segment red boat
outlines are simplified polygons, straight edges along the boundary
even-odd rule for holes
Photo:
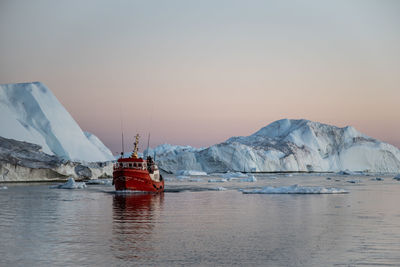
[[[147,192],[164,192],[164,181],[157,166],[151,157],[149,156],[145,159],[138,157],[138,149],[139,135],[136,135],[136,140],[134,144],[134,150],[130,158],[123,158],[122,154],[121,156],[114,165],[113,176],[113,183],[117,191],[122,190],[144,191]]]

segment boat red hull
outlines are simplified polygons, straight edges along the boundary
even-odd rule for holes
[[[149,173],[145,170],[137,170],[125,169],[121,168],[121,169],[114,170],[113,176],[113,180],[115,187],[116,191],[123,190],[143,191],[148,192],[164,192],[164,182],[163,180],[159,182],[153,181],[150,177]]]

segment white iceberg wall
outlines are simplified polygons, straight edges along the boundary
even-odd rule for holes
[[[0,127],[0,136],[17,140],[30,142],[42,146],[44,152],[56,155],[66,159],[85,161],[102,161],[113,160],[112,154],[97,137],[91,136],[87,137],[75,121],[68,112],[46,86],[39,82],[31,83],[12,84],[0,85],[0,111],[2,112],[0,124],[8,127]]]

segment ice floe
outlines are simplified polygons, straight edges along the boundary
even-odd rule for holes
[[[226,191],[227,189],[223,187],[217,187],[213,189],[216,191]]]
[[[93,185],[112,185],[112,179],[94,179],[87,181],[86,184]]]
[[[248,178],[248,175],[245,174],[240,172],[228,172],[220,176],[223,178],[229,179],[230,178]]]
[[[223,178],[221,179],[209,179],[208,182],[211,183],[226,182],[227,182],[227,179]]]
[[[202,171],[188,170],[180,170],[175,173],[175,174],[179,176],[206,176],[207,174],[207,173]]]
[[[6,186],[0,186],[0,190],[5,190],[9,188]]]
[[[358,180],[348,180],[345,182],[356,184],[356,183],[360,183],[362,181]]]
[[[257,180],[253,174],[252,176],[251,176],[247,178],[244,178],[238,180],[241,182],[256,182]]]
[[[384,179],[385,178],[377,177],[376,178],[372,178],[371,180],[376,181],[383,181]]]
[[[74,178],[70,177],[67,182],[63,184],[52,186],[49,188],[66,189],[82,189],[87,187],[85,183],[86,182],[75,182]]]
[[[179,180],[185,180],[191,178],[189,176],[185,175],[179,175],[175,177]]]
[[[400,174],[399,174],[397,175],[392,179],[398,180],[396,181],[400,181]]]
[[[349,193],[346,190],[338,188],[329,188],[313,186],[305,186],[291,185],[293,186],[273,187],[267,187],[256,189],[241,189],[242,193],[247,194],[332,194]]]

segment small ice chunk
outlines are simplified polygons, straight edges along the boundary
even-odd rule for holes
[[[266,187],[258,189],[246,189],[242,190],[242,193],[247,194],[330,194],[349,193],[346,190],[338,188],[330,188],[311,186],[305,186],[291,185],[293,186],[273,187]]]
[[[85,183],[83,182],[75,182],[74,178],[70,177],[66,183],[50,187],[50,188],[65,189],[82,189],[87,187]]]
[[[257,180],[253,174],[252,176],[248,178],[244,178],[240,179],[240,182],[256,182]]]
[[[248,178],[248,175],[245,174],[240,172],[228,172],[224,174],[220,177],[224,178],[228,178],[226,179],[233,178]]]
[[[191,170],[180,170],[175,173],[177,175],[194,176],[206,176],[207,174],[206,172]]]
[[[354,173],[347,169],[346,170],[337,172],[337,174],[342,175],[354,175]]]
[[[326,180],[331,180],[332,178],[331,177],[327,177]]]
[[[199,182],[204,181],[200,178],[192,178],[187,180],[190,182]]]
[[[227,189],[223,187],[218,187],[213,190],[220,191],[226,191]]]
[[[186,175],[179,175],[175,177],[179,180],[183,180],[191,178],[190,177]]]
[[[392,179],[398,180],[396,181],[400,181],[400,174],[399,174],[397,175]]]
[[[211,183],[226,182],[227,182],[227,179],[221,178],[223,179],[209,179],[208,182]]]
[[[385,178],[377,177],[376,178],[372,178],[371,180],[376,181],[383,181],[384,179]]]
[[[9,188],[6,186],[0,186],[0,190],[5,190]]]
[[[95,185],[112,185],[112,179],[94,179],[87,181],[86,184]]]
[[[359,183],[362,181],[358,180],[349,180],[345,182],[356,184],[354,183]]]

